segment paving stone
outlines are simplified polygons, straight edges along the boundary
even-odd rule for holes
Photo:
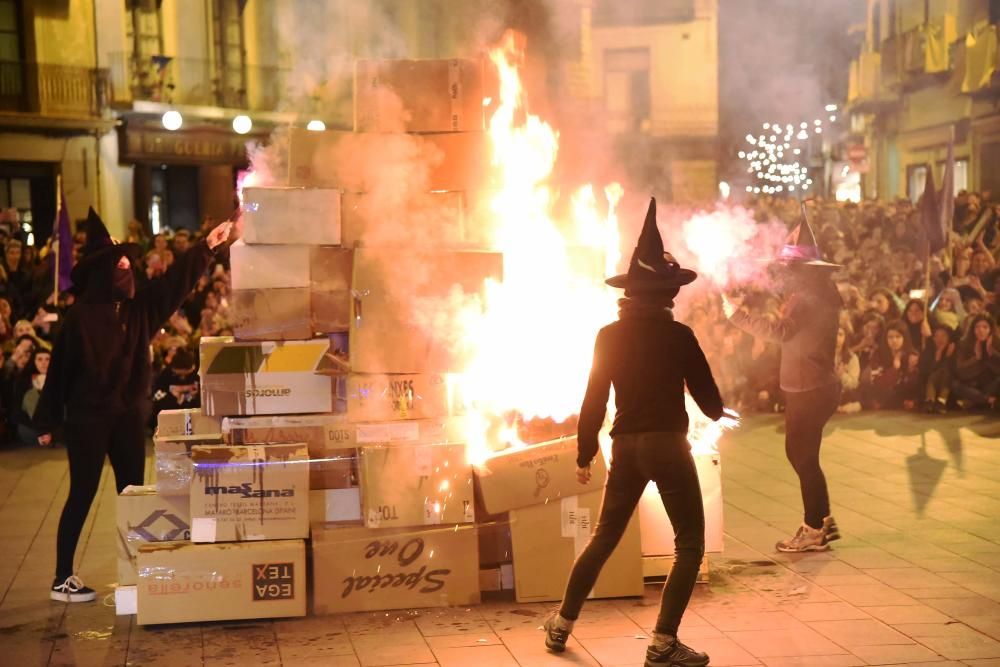
[[[909,638],[877,620],[870,619],[864,620],[815,621],[806,624],[829,639],[844,647],[897,644],[907,644],[913,642]]]

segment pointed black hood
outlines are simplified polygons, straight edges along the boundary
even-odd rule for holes
[[[87,282],[93,277],[101,282],[110,284],[112,271],[122,256],[128,256],[134,267],[141,254],[141,247],[132,243],[119,244],[114,241],[103,222],[94,209],[90,207],[85,225],[86,241],[79,260],[72,269],[71,277],[74,291],[79,295],[87,290]]]
[[[670,253],[665,251],[656,222],[656,198],[651,198],[644,224],[630,262],[628,272],[607,279],[606,283],[613,287],[626,289],[626,295],[657,292],[678,288],[694,281],[698,275],[693,271],[682,268]]]

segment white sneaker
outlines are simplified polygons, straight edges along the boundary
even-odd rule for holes
[[[830,547],[824,529],[815,529],[803,523],[799,528],[794,536],[789,539],[779,541],[776,545],[776,549],[781,552],[827,551]]]
[[[60,584],[58,580],[54,581],[50,594],[52,600],[64,602],[88,602],[96,599],[96,593],[93,589],[86,587],[81,579],[77,575],[72,575]]]

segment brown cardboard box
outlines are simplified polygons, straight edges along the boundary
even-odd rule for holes
[[[221,420],[217,417],[206,415],[199,409],[164,410],[158,413],[156,435],[166,437],[187,435],[202,436],[206,435],[213,436],[221,433]]]
[[[488,567],[512,561],[512,548],[510,522],[508,515],[501,515],[501,519],[487,523],[478,523],[480,563],[480,567]]]
[[[193,542],[247,541],[303,538],[308,536],[309,512],[309,488],[308,451],[305,443],[287,445],[210,447],[195,447],[191,453],[194,475],[190,488],[191,510],[191,538]]]
[[[560,439],[520,449],[511,450],[489,458],[475,470],[485,507],[489,513],[495,514],[523,507],[550,502],[566,496],[573,496],[589,489],[601,489],[606,482],[607,470],[603,456],[599,453],[591,464],[592,479],[588,487],[583,486],[577,481],[576,472],[577,442],[575,436]]]
[[[349,330],[352,304],[351,283],[353,260],[353,251],[345,248],[321,247],[313,247],[310,254],[311,308],[312,327],[317,332],[341,332]]]
[[[474,521],[474,501],[471,468],[466,459],[466,448],[464,444],[407,445],[392,446],[362,446],[360,458],[362,504],[366,526],[372,528],[468,523]]]
[[[313,604],[315,614],[332,614],[344,612],[471,605],[480,602],[476,531],[472,525],[426,528],[380,529],[333,527],[314,525],[312,530]]]
[[[201,445],[213,446],[223,444],[222,433],[211,435],[181,436],[154,436],[154,457],[156,476],[156,490],[159,495],[188,497],[193,473],[191,458],[191,451],[193,447]]]
[[[343,412],[344,408],[338,401],[340,392],[337,374],[345,371],[345,364],[336,354],[344,345],[335,335],[299,341],[237,341],[230,337],[202,337],[200,348],[200,375],[204,411],[211,415],[294,414]]]
[[[249,245],[241,240],[230,246],[231,270],[231,281],[233,290],[281,288],[308,288],[310,283],[309,268],[310,245]]]
[[[490,592],[494,592],[514,589],[514,578],[513,567],[510,563],[494,566],[481,568],[479,573],[480,581],[480,591],[483,593]]]
[[[450,395],[448,376],[443,374],[414,374],[370,375],[353,373],[347,377],[346,388],[347,415],[351,421],[434,419],[449,416],[452,412],[452,399]]]
[[[596,491],[576,496],[567,496],[544,505],[538,505],[515,510],[510,513],[516,598],[520,602],[554,601],[562,598],[571,568],[577,556],[587,543],[596,527],[603,493]],[[643,596],[643,572],[638,518],[634,514],[624,535],[602,570],[590,597],[597,598]]]
[[[301,539],[249,543],[197,544],[179,542],[143,545],[138,554],[139,577],[137,622],[141,625],[304,616],[306,612],[306,570],[305,545]]]
[[[470,240],[466,237],[464,223],[465,197],[463,192],[429,192],[407,197],[403,203],[368,194],[345,193],[343,200],[343,243],[345,247],[381,247],[406,245],[411,237],[419,238],[424,247],[444,247],[464,244]]]
[[[247,244],[316,245],[341,245],[341,194],[339,190],[323,188],[263,187],[246,187],[243,191],[243,220],[242,238]]]
[[[338,188],[347,192],[377,192],[383,188],[387,178],[393,178],[393,185],[400,186],[400,180],[391,174],[402,174],[408,190],[414,192],[470,191],[483,187],[489,176],[489,141],[485,132],[453,132],[419,135],[398,133],[394,134],[359,133],[335,131],[315,132],[293,127],[289,133],[289,184],[295,186]],[[385,164],[393,164],[396,168],[390,172],[386,172]]]
[[[308,339],[313,335],[311,320],[311,292],[309,288],[275,288],[271,289],[232,290],[232,302],[231,319],[236,338],[242,340],[278,341]]]
[[[118,497],[116,510],[118,539],[117,547],[118,559],[118,586],[133,586],[137,584],[137,553],[141,545],[154,542],[186,540],[190,539],[190,523],[189,498],[185,496],[162,496],[157,494],[155,485],[126,487]]]
[[[444,373],[464,370],[467,353],[451,328],[438,324],[439,317],[457,316],[456,290],[470,300],[483,295],[487,279],[502,280],[503,257],[500,253],[440,251],[408,254],[393,250],[363,248],[355,251],[352,289],[357,296],[351,325],[350,364],[353,373]]]
[[[482,131],[484,127],[484,77],[482,60],[357,60],[355,65],[354,108],[354,128],[356,132],[445,132]]]

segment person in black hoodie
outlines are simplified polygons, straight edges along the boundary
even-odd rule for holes
[[[577,475],[582,485],[590,481],[590,463],[599,454],[598,434],[604,422],[610,388],[614,385],[616,410],[612,431],[612,460],[596,531],[574,564],[561,608],[545,619],[546,645],[551,651],[564,651],[570,632],[602,568],[620,540],[647,484],[655,480],[675,533],[676,558],[662,595],[660,612],[645,663],[647,667],[664,665],[698,667],[708,664],[708,656],[682,644],[677,637],[678,627],[693,590],[705,545],[705,521],[699,481],[687,438],[688,418],[685,408],[685,384],[704,414],[715,421],[723,417],[723,402],[705,356],[691,328],[674,321],[671,308],[680,287],[693,281],[697,274],[681,267],[664,248],[656,224],[654,199],[651,203],[627,273],[607,279],[608,285],[625,289],[625,298],[620,300],[619,320],[601,329],[597,336],[592,369],[579,417]]]
[[[841,537],[831,513],[828,489],[819,458],[824,426],[837,409],[841,395],[841,384],[836,372],[836,343],[842,299],[830,275],[839,266],[823,261],[803,209],[803,218],[788,239],[779,257],[779,278],[788,297],[781,318],[775,321],[752,315],[733,297],[724,296],[724,311],[730,322],[752,334],[781,344],[780,385],[785,397],[785,453],[799,478],[804,508],[804,521],[792,538],[777,542],[776,549],[783,552],[797,552],[827,550],[830,542]]]
[[[217,248],[228,239],[232,223],[223,223],[172,267],[168,273],[135,291],[135,263],[142,252],[136,244],[115,244],[98,215],[91,208],[86,223],[86,243],[71,276],[77,299],[68,311],[56,341],[35,419],[49,429],[63,423],[70,471],[70,490],[58,527],[56,573],[49,597],[57,601],[78,602],[93,600],[96,594],[72,571],[76,544],[97,488],[106,456],[110,459],[119,493],[127,486],[144,483],[145,437],[144,427],[149,410],[150,366],[150,339],[188,295],[200,275],[207,269]],[[51,443],[51,432],[39,438],[40,444]]]

